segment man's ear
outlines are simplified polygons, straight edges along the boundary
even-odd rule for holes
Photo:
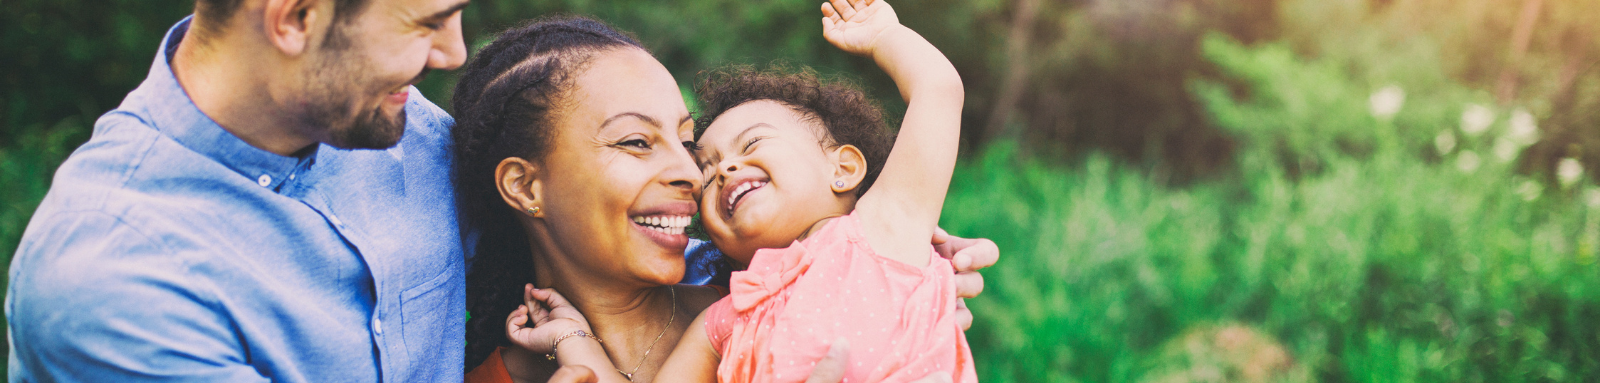
[[[830,186],[835,193],[853,193],[861,184],[865,178],[868,170],[868,164],[859,148],[852,145],[841,145],[831,150],[830,154],[835,163],[834,172],[834,178]]]
[[[537,218],[542,218],[545,214],[542,202],[542,184],[538,165],[520,157],[511,157],[502,160],[497,166],[495,173],[497,188],[505,203],[514,209],[524,214]]]
[[[263,29],[270,43],[286,55],[297,56],[306,51],[315,37],[324,35],[330,29],[334,6],[331,0],[266,0],[263,15]]]

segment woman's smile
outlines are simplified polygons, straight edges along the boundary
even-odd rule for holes
[[[685,228],[690,224],[692,215],[698,212],[698,206],[694,202],[680,201],[663,203],[643,209],[637,212],[629,212],[628,216],[634,230],[662,247],[681,252],[687,247],[689,239],[685,233]]]

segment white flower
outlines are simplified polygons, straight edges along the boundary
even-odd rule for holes
[[[1532,201],[1538,198],[1543,192],[1542,186],[1538,183],[1532,180],[1525,180],[1518,188],[1516,192],[1519,195],[1526,201]]]
[[[1372,115],[1380,119],[1388,119],[1397,114],[1403,105],[1405,97],[1403,89],[1395,85],[1389,85],[1378,90],[1369,97],[1369,105]]]
[[[1587,203],[1589,207],[1596,208],[1600,208],[1600,189],[1590,189],[1586,191]]]
[[[1508,138],[1500,138],[1495,140],[1492,151],[1495,156],[1503,162],[1509,162],[1515,159],[1523,147],[1512,140]]]
[[[1558,162],[1556,171],[1558,179],[1563,187],[1569,187],[1576,183],[1582,176],[1584,171],[1582,165],[1577,159],[1571,158],[1564,158]]]
[[[1474,151],[1468,150],[1464,150],[1458,155],[1457,162],[1457,167],[1464,172],[1470,173],[1476,170],[1480,164],[1480,158]]]
[[[1526,109],[1518,108],[1512,114],[1510,120],[1510,127],[1507,137],[1517,144],[1525,147],[1538,141],[1537,121]]]
[[[1441,156],[1450,153],[1455,148],[1457,141],[1455,136],[1451,130],[1444,130],[1435,138],[1434,143],[1436,148]]]
[[[1493,122],[1495,118],[1495,112],[1486,106],[1475,104],[1469,104],[1463,113],[1461,119],[1461,129],[1469,138],[1478,136],[1485,132]]]

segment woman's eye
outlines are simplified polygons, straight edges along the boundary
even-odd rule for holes
[[[649,142],[643,139],[632,139],[619,142],[618,145],[639,148],[649,148],[650,146]]]

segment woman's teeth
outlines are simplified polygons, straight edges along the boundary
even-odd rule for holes
[[[737,186],[729,196],[727,202],[730,207],[743,196],[743,194],[755,188],[763,187],[768,183],[764,181],[752,181],[743,183]]]
[[[670,235],[680,235],[684,233],[684,229],[691,223],[691,217],[687,216],[637,216],[632,218],[634,222],[649,229],[664,233]]]

